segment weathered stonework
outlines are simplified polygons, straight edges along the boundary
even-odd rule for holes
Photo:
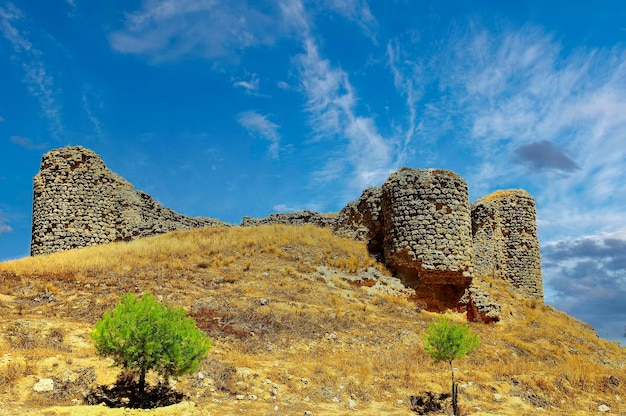
[[[281,224],[296,225],[311,224],[322,227],[332,227],[336,220],[336,215],[330,214],[322,214],[312,211],[307,210],[303,211],[298,211],[290,213],[279,213],[271,214],[267,217],[261,218],[243,217],[241,224],[241,226],[254,226],[272,224]]]
[[[67,147],[53,150],[43,156],[40,171],[34,179],[33,220],[32,226],[31,255],[46,254],[81,247],[117,241],[127,241],[140,237],[158,234],[178,229],[188,229],[226,224],[210,218],[193,218],[182,215],[162,206],[146,193],[135,190],[131,184],[108,169],[98,155],[92,151],[81,147]]]
[[[475,255],[475,274],[480,275],[488,275],[497,276],[508,281],[521,293],[528,297],[543,300],[543,291],[540,252],[536,226],[536,213],[535,202],[532,196],[523,190],[499,191],[488,195],[477,201],[472,205],[472,230]]]
[[[366,242],[370,253],[391,270],[432,310],[455,308],[467,310],[469,319],[498,320],[501,308],[479,285],[480,279],[472,280],[474,276],[493,275],[509,281],[521,293],[530,298],[543,299],[543,293],[534,199],[524,191],[499,191],[476,202],[470,209],[467,184],[459,175],[447,170],[403,168],[389,177],[382,186],[366,189],[358,200],[350,203],[337,214],[322,214],[310,211],[271,215],[265,218],[244,217],[241,225],[286,224],[296,225],[309,224],[330,228],[338,235]],[[97,154],[81,147],[68,147],[51,151],[43,156],[40,172],[34,177],[33,220],[31,254],[36,255],[117,241],[125,241],[175,230],[228,224],[205,217],[190,218],[162,206],[146,193],[135,190],[131,184],[108,169]]]
[[[472,282],[473,276],[492,275],[508,280],[522,293],[532,298],[543,298],[539,245],[536,232],[536,220],[534,200],[525,191],[501,191],[479,200],[470,208],[466,183],[459,175],[445,170],[404,168],[390,176],[381,188],[367,188],[359,199],[350,203],[335,217],[307,211],[289,214],[274,214],[264,219],[245,218],[241,225],[255,225],[269,223],[281,223],[296,224],[309,223],[332,228],[337,235],[365,241],[371,254],[384,263],[409,286],[413,288],[430,309],[452,307],[457,304],[468,311],[468,318],[489,321],[498,320],[501,308],[484,290]]]
[[[404,168],[390,176],[382,186],[382,202],[384,245],[384,255],[386,263],[409,283],[418,282],[430,284],[468,286],[471,282],[473,267],[473,250],[471,232],[471,220],[467,185],[461,177],[451,171],[430,169],[410,169]]]
[[[384,244],[382,205],[381,201],[382,195],[382,189],[377,187],[371,187],[364,191],[359,199],[350,203],[341,210],[333,227],[335,234],[366,242],[370,253],[377,258],[377,261],[384,262]]]

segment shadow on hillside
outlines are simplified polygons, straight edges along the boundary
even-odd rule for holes
[[[132,374],[128,374],[122,373],[112,387],[104,386],[98,386],[84,396],[84,403],[90,405],[95,405],[104,404],[108,407],[113,408],[130,408],[149,409],[177,404],[183,400],[185,394],[174,391],[168,386],[160,383],[156,386],[150,386],[146,385],[143,396],[139,394],[139,387]]]
[[[450,394],[442,393],[422,392],[415,396],[410,396],[408,399],[409,404],[412,411],[422,415],[433,413],[440,413],[452,407],[452,399]]]

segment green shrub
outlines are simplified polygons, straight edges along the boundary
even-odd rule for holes
[[[198,329],[194,320],[187,316],[183,308],[175,308],[159,303],[151,294],[145,294],[139,299],[133,294],[121,295],[120,301],[114,309],[106,312],[101,320],[96,323],[96,327],[91,335],[99,355],[112,357],[116,365],[139,376],[139,390],[142,395],[145,387],[145,378],[147,371],[153,370],[166,379],[195,372],[211,346],[211,340]]]
[[[427,332],[424,336],[424,346],[426,353],[432,357],[435,363],[446,362],[450,365],[452,380],[452,397],[453,411],[454,415],[458,415],[458,392],[454,377],[454,369],[452,365],[453,360],[462,358],[466,355],[474,351],[480,344],[478,336],[472,332],[468,324],[459,325],[452,322],[445,316],[440,316],[436,321],[428,326]]]

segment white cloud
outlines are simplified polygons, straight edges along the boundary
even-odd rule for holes
[[[5,122],[6,121],[4,117],[0,116],[0,123]]]
[[[306,4],[310,10],[306,11],[300,0],[286,0],[264,3],[261,8],[257,4],[251,5],[244,1],[210,0],[143,0],[141,10],[126,14],[123,28],[109,33],[110,47],[119,52],[146,56],[155,61],[176,59],[182,56],[198,56],[210,59],[225,58],[237,61],[242,53],[248,48],[274,44],[276,40],[285,37],[299,36],[299,29],[308,27],[318,15],[330,12],[339,15],[361,27],[365,33],[374,41],[377,24],[366,0],[326,0]]]
[[[606,229],[615,226],[615,221],[626,222],[622,207],[626,204],[626,171],[618,168],[626,163],[626,77],[626,49],[619,47],[608,49],[581,48],[568,51],[549,35],[535,27],[511,28],[496,32],[470,25],[471,30],[451,37],[442,51],[422,59],[428,64],[427,71],[435,75],[424,81],[438,88],[437,99],[424,98],[434,111],[428,109],[425,115],[430,121],[423,126],[425,135],[437,138],[455,136],[458,145],[467,146],[478,164],[465,175],[472,189],[491,190],[522,183],[532,187],[544,220],[542,233],[552,239],[573,231],[580,235],[597,228]],[[528,176],[528,169],[512,163],[516,157],[515,151],[542,142],[549,142],[569,157],[573,166],[579,167],[564,174],[554,171]],[[400,67],[401,79],[409,79],[412,70]],[[451,123],[444,123],[446,114]]]
[[[288,91],[296,89],[286,82],[281,80],[276,83],[277,87],[283,90]]]
[[[330,61],[321,57],[316,42],[307,34],[303,41],[305,52],[297,56],[295,60],[299,73],[302,88],[307,97],[306,109],[310,116],[310,122],[317,139],[335,140],[335,153],[327,154],[325,167],[317,173],[318,178],[325,182],[335,179],[342,175],[347,175],[352,186],[351,193],[382,182],[394,169],[395,165],[393,154],[395,143],[393,139],[385,139],[379,132],[372,118],[357,115],[355,108],[356,100],[354,91],[347,74],[339,68],[333,67]]]
[[[423,66],[419,63],[403,58],[399,42],[389,42],[386,49],[388,65],[393,75],[394,83],[397,92],[406,99],[406,108],[408,112],[404,134],[403,145],[399,156],[400,164],[406,159],[411,148],[412,143],[421,132],[420,122],[418,119],[418,107],[423,95]]]
[[[37,99],[48,122],[48,129],[54,138],[59,138],[63,131],[61,119],[61,107],[58,97],[58,91],[55,85],[53,77],[49,74],[43,59],[44,53],[33,46],[32,42],[27,38],[28,32],[18,28],[24,17],[23,13],[10,2],[6,2],[4,5],[0,5],[0,32],[4,38],[12,47],[15,59],[23,73],[23,80],[30,94]]]
[[[38,150],[45,149],[45,146],[36,144],[30,139],[25,137],[19,136],[12,136],[10,139],[11,142],[27,149],[32,150]]]
[[[249,81],[243,80],[234,81],[233,86],[236,88],[242,88],[249,94],[257,94],[260,87],[260,80],[256,74],[252,74],[252,75]]]
[[[68,16],[72,18],[75,14],[78,6],[77,4],[77,0],[66,0],[66,2],[69,6],[70,7],[70,11],[68,12]]]
[[[322,6],[339,14],[358,25],[372,40],[375,40],[378,25],[376,20],[372,13],[366,0],[322,0]]]
[[[126,15],[124,29],[110,33],[109,38],[112,48],[118,52],[144,55],[158,61],[177,58],[181,56],[192,55],[207,58],[236,58],[240,52],[249,47],[272,44],[276,40],[277,30],[276,17],[272,6],[268,12],[250,7],[246,2],[234,2],[219,0],[145,0],[141,10]]]
[[[278,133],[279,126],[269,120],[267,116],[258,113],[254,111],[248,111],[238,114],[237,118],[237,122],[246,129],[251,136],[261,138],[269,141],[270,143],[269,152],[272,158],[277,159],[279,156],[280,135]]]
[[[285,204],[278,204],[273,207],[273,211],[279,213],[284,213],[297,211],[297,209],[289,206]]]
[[[82,102],[83,108],[87,116],[93,127],[93,129],[97,138],[103,138],[104,136],[99,118],[95,115],[92,109],[90,94],[88,90],[83,89],[82,94]]]
[[[8,224],[8,220],[7,219],[2,212],[1,210],[0,212],[0,233],[8,233],[13,231],[11,226]]]

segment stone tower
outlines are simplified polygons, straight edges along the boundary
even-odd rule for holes
[[[523,190],[506,190],[493,193],[475,202],[472,206],[472,230],[475,255],[475,275],[495,275],[508,281],[521,293],[530,298],[543,300],[543,288],[540,253],[536,227],[536,213],[535,202],[532,196]]]
[[[109,170],[98,155],[92,151],[81,147],[67,147],[53,150],[42,156],[40,171],[34,178],[33,218],[31,244],[31,255],[46,254],[81,247],[117,241],[127,241],[139,237],[157,234],[179,229],[197,228],[225,224],[209,218],[193,218],[184,216],[162,206],[146,193],[135,190],[129,182]]]
[[[384,257],[387,264],[410,285],[417,282],[428,285],[452,285],[463,287],[470,285],[473,269],[473,253],[470,210],[467,184],[460,176],[448,170],[403,168],[390,176],[382,186],[382,206],[384,234]]]

